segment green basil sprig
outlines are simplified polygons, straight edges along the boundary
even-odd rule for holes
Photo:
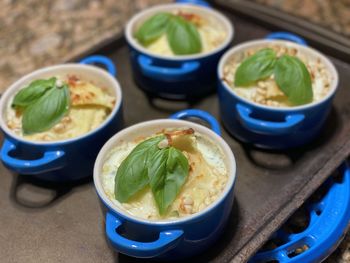
[[[187,178],[189,169],[189,164],[187,159],[182,152],[177,149],[173,147],[169,147],[160,150],[155,153],[152,157],[149,168],[150,182],[150,186],[154,197],[161,215],[165,214],[168,207],[172,204],[179,192],[182,186],[185,182]]]
[[[265,79],[273,74],[276,82],[280,89],[288,98],[291,103],[295,105],[300,105],[308,103],[312,101],[313,97],[312,84],[310,75],[304,63],[296,57],[285,55],[280,56],[278,59],[275,52],[272,48],[267,48],[259,51],[253,55],[245,59],[236,70],[234,84],[237,86],[247,86],[252,84],[259,80]]]
[[[167,39],[169,43],[170,47],[175,54],[182,55],[199,53],[202,49],[202,45],[200,36],[198,31],[196,27],[193,23],[187,21],[183,18],[178,16],[174,16],[170,21],[167,30]]]
[[[56,87],[51,89],[31,105],[26,108],[23,113],[22,123],[22,127],[24,134],[31,134],[41,132],[48,130],[58,123],[66,113],[69,108],[69,89],[67,85],[63,85],[63,87],[57,88]]]
[[[25,107],[29,105],[35,101],[42,96],[43,96],[46,91],[54,87],[56,82],[56,78],[54,76],[53,78],[47,79],[42,79],[36,80],[32,82],[26,87],[22,89],[16,94],[12,103],[13,108],[14,107]]]
[[[275,62],[276,62],[276,53],[271,49],[266,48],[259,51],[253,55],[244,60],[240,65],[236,71],[235,76],[235,80],[234,84],[237,86],[246,86],[252,84],[258,80],[266,78],[273,74]]]
[[[158,143],[163,140],[166,136],[158,136],[144,141],[136,146],[127,157],[123,161],[119,167],[115,179],[115,197],[118,201],[122,202],[126,202],[133,196],[138,192],[144,188],[149,182],[148,169],[150,157],[159,150]]]
[[[310,75],[306,67],[302,61],[296,57],[294,57],[287,55],[282,55],[278,60],[276,64],[274,72],[275,76],[275,80],[277,84],[285,95],[288,97],[289,101],[296,105],[300,105],[312,102],[313,96],[312,84]]]
[[[167,13],[159,13],[146,20],[145,22],[139,29],[136,33],[135,35],[138,40],[142,45],[146,46],[150,44],[159,38],[162,34],[166,32],[168,22],[171,17],[171,14]]]
[[[173,15],[169,13],[158,13],[148,19],[143,23],[135,34],[135,36],[142,45],[146,46],[150,44],[166,33],[168,42],[171,49],[176,55],[182,55],[193,54],[201,52],[202,48],[202,44],[200,35],[195,25],[191,22],[179,16]]]
[[[48,130],[60,121],[70,108],[70,101],[69,88],[67,84],[63,84],[60,88],[56,86],[57,78],[51,78],[46,80],[44,79],[36,80],[32,82],[26,87],[20,90],[15,96],[12,105],[15,108],[23,110],[22,121],[22,127],[23,133],[27,135]]]
[[[157,146],[161,141],[165,139],[165,136],[158,136],[149,139],[137,145],[121,164],[117,171],[115,179],[115,198],[122,203],[127,201],[145,187],[150,186],[160,215],[164,215],[168,207],[172,204],[179,192],[182,186],[185,182],[189,172],[189,164],[187,159],[181,151],[171,146],[161,149]]]

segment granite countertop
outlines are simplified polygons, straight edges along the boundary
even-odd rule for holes
[[[0,53],[1,57],[0,64],[0,93],[4,91],[8,86],[20,77],[36,69],[49,65],[65,62],[88,50],[95,45],[109,39],[122,32],[125,22],[136,12],[151,5],[171,1],[153,0],[116,1],[112,0],[54,0],[50,1],[34,0],[2,0],[0,4]],[[332,1],[305,1],[304,8],[299,8],[301,1],[263,0],[255,0],[261,3],[270,5],[291,13],[297,12],[300,16],[307,18],[317,23],[322,23],[326,26],[345,35],[350,37],[350,10],[349,1],[345,0],[337,1],[335,5],[330,5]],[[339,262],[350,262],[350,239],[349,234],[337,250],[327,261],[328,263]],[[317,8],[315,2],[320,2]],[[344,17],[340,21],[337,17]]]
[[[171,1],[153,0],[116,1],[112,0],[54,0],[50,1],[32,0],[1,0],[0,5],[0,87],[0,92],[4,91],[8,86],[20,77],[34,70],[45,66],[64,62],[73,58],[97,44],[122,32],[124,24],[134,13],[151,5]]]
[[[250,0],[262,4],[263,4],[282,11],[296,16],[319,25],[323,27],[331,29],[339,34],[350,38],[350,0],[324,0],[320,1],[312,0],[295,0],[291,1],[281,0]]]

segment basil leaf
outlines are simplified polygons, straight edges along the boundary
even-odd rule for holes
[[[235,75],[234,86],[246,86],[252,84],[258,80],[266,78],[273,74],[275,62],[276,62],[276,54],[274,50],[269,48],[267,48],[259,51],[253,55],[245,59],[236,70]]]
[[[24,134],[29,134],[46,131],[52,127],[61,120],[61,118],[65,115],[69,108],[70,102],[69,89],[66,83],[63,87],[59,88],[53,88],[48,91],[41,97],[32,104],[25,109],[23,113],[22,123],[22,127]]]
[[[169,148],[164,148],[154,154],[151,159],[150,164],[148,171],[150,178],[150,186],[157,205],[159,210],[160,215],[164,215],[166,212],[168,207],[172,204],[186,180],[189,172],[189,164],[187,159],[182,152],[173,147],[167,147]]]
[[[146,20],[143,25],[139,28],[135,35],[135,36],[141,44],[145,45],[146,46],[150,44],[156,40],[166,31],[169,20],[172,15],[168,13],[159,13],[155,15]]]
[[[275,80],[277,84],[281,90],[288,98],[290,102],[296,105],[300,105],[305,104],[311,102],[313,98],[313,94],[311,78],[309,73],[306,67],[302,61],[296,57],[286,55],[282,55],[278,60],[275,67]]]
[[[12,105],[14,107],[25,107],[29,105],[45,94],[45,92],[49,89],[54,87],[56,82],[56,78],[54,77],[46,80],[44,79],[36,80],[32,82],[26,87],[20,90],[15,96]]]
[[[173,52],[178,55],[184,55],[197,53],[201,52],[202,48],[201,38],[198,31],[196,27],[193,23],[187,21],[183,18],[178,16],[174,16],[171,20],[168,27],[167,32],[167,37],[169,45]]]
[[[165,139],[165,136],[158,136],[144,141],[136,146],[127,157],[123,161],[119,167],[115,179],[115,198],[121,202],[125,202],[131,197],[139,191],[143,189],[149,182],[148,171],[148,167],[149,159],[155,152],[159,151],[158,145],[161,140]]]

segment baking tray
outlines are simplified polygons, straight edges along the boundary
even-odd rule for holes
[[[330,115],[322,132],[314,142],[304,147],[286,151],[263,151],[239,142],[233,138],[224,130],[222,135],[231,147],[235,155],[238,167],[234,206],[228,225],[219,241],[208,250],[190,261],[201,262],[246,262],[269,237],[322,183],[340,164],[350,153],[350,96],[346,83],[350,83],[349,69],[350,65],[337,59],[331,58],[340,73],[340,86],[335,98]],[[61,262],[145,262],[112,252],[104,238],[103,216],[100,210],[91,179],[71,184],[49,184],[33,180],[25,176],[12,176],[4,167],[0,166],[0,180],[1,234],[2,260],[9,260],[32,262],[44,262],[48,259]],[[188,103],[182,102],[172,102],[150,98],[137,87],[132,79],[127,47],[123,36],[116,36],[92,49],[89,53],[106,55],[115,61],[118,71],[117,75],[123,89],[124,113],[125,125],[128,126],[142,121],[160,118],[166,118],[173,112],[186,108],[198,108],[210,112],[219,119],[217,96],[213,94],[200,101]],[[234,44],[253,39],[262,38],[271,31],[266,28],[227,12],[235,27]],[[88,53],[75,58],[78,60]]]

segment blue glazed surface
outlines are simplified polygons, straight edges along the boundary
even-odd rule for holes
[[[157,55],[147,54],[135,48],[128,42],[131,63],[133,71],[133,76],[138,86],[152,96],[160,97],[170,99],[188,100],[200,98],[215,91],[216,71],[217,65],[219,60],[222,55],[228,48],[231,40],[226,45],[215,52],[207,55],[200,56],[196,58],[173,59],[163,58]],[[198,5],[204,7],[211,8],[205,1],[197,0],[191,1],[180,1],[179,4],[188,3]]]
[[[219,97],[220,113],[222,121],[226,129],[234,136],[243,142],[250,143],[262,148],[277,149],[281,149],[299,146],[311,141],[320,131],[326,119],[331,108],[332,97],[330,97],[322,103],[308,108],[295,110],[293,108],[281,111],[264,107],[251,103],[247,103],[238,96],[227,90],[220,81],[218,92]],[[243,115],[239,107],[243,107],[254,113],[255,116],[253,125],[251,125]],[[289,116],[294,116],[293,120],[295,124],[286,128],[287,124],[291,124],[291,121],[286,118]]]
[[[125,214],[120,213],[112,208],[104,201],[102,196],[99,196],[102,203],[104,212],[106,215],[106,236],[113,248],[117,251],[132,257],[145,258],[154,258],[162,260],[177,260],[189,257],[199,253],[207,248],[216,241],[222,232],[230,215],[233,204],[234,196],[233,190],[234,184],[228,193],[214,206],[203,214],[183,220],[164,223],[158,222],[147,222],[138,220]],[[181,119],[189,117],[203,118],[211,126],[217,129],[218,123],[213,116],[200,110],[186,110],[176,114],[172,115],[171,118],[176,119]],[[122,226],[124,235],[122,237],[116,230]],[[144,240],[142,242],[135,240]]]
[[[170,80],[176,81],[180,78],[189,78],[193,74],[199,69],[200,65],[197,61],[193,61],[187,62],[180,64],[179,62],[179,67],[162,67],[155,65],[154,60],[147,56],[139,55],[138,58],[138,64],[144,75],[148,77],[156,79],[162,81],[172,81]]]
[[[118,228],[122,226],[122,221],[120,220],[110,212],[107,212],[106,219],[106,233],[107,237],[114,247],[117,247],[120,253],[129,254],[131,253],[133,257],[141,257],[145,258],[158,256],[169,250],[173,249],[180,241],[183,237],[184,232],[181,230],[168,230],[160,232],[157,240],[148,242],[140,242],[131,240],[124,237],[118,233]]]
[[[284,119],[281,121],[268,121],[259,119],[252,117],[254,111],[250,107],[237,103],[236,108],[239,119],[243,126],[252,131],[260,134],[273,135],[283,135],[292,133],[297,129],[299,125],[304,119],[306,115],[300,114],[286,114]]]
[[[207,1],[201,0],[176,0],[176,3],[183,3],[190,4],[199,5],[205,7],[211,7],[211,6]]]
[[[191,117],[195,117],[203,120],[207,122],[210,126],[210,127],[216,134],[221,135],[221,134],[220,126],[217,120],[210,114],[204,111],[196,109],[186,109],[188,110],[183,110],[176,113],[170,116],[171,119],[185,119]]]
[[[80,61],[81,64],[102,64],[106,69],[112,76],[116,77],[117,73],[117,71],[115,65],[113,61],[107,57],[100,55],[94,55],[85,58]]]
[[[307,41],[301,37],[297,35],[287,32],[273,32],[269,34],[264,38],[266,39],[277,40],[275,39],[286,40],[291,41],[297,43],[301,45],[307,46]]]
[[[92,176],[94,162],[99,150],[106,141],[119,130],[123,127],[122,104],[121,103],[110,120],[99,127],[88,135],[80,137],[76,139],[60,142],[55,142],[43,144],[38,144],[28,141],[20,141],[9,134],[5,132],[5,138],[0,152],[0,156],[3,163],[7,168],[17,173],[32,175],[37,178],[50,181],[63,181],[76,180],[85,177]],[[88,64],[99,63],[105,65],[111,74],[117,73],[114,66],[110,60],[101,56],[93,56],[85,59],[80,63]]]
[[[133,74],[136,82],[142,89],[151,94],[157,96],[172,99],[195,99],[207,95],[215,90],[215,82],[216,78],[215,74],[218,62],[223,53],[227,50],[227,47],[219,52],[214,54],[193,60],[174,61],[170,60],[157,58],[150,55],[143,54],[129,45],[131,62],[133,70]]]
[[[218,80],[218,92],[221,118],[226,129],[234,136],[238,139],[244,142],[249,143],[261,148],[272,149],[282,149],[300,146],[309,142],[317,136],[321,129],[331,109],[331,104],[334,94],[321,103],[316,104],[299,108],[294,108],[282,109],[264,106],[249,102],[237,95],[223,84],[223,81]],[[268,35],[268,39],[279,39],[281,38],[306,45],[306,41],[298,36],[285,32],[279,32]]]
[[[275,234],[276,238],[287,241],[286,243],[274,249],[257,253],[249,262],[251,263],[266,262],[272,260],[278,260],[279,262],[292,263],[302,262],[309,263],[315,263],[320,262],[326,258],[335,248],[343,235],[344,235],[347,227],[350,222],[350,166],[345,162],[338,170],[342,175],[342,181],[336,181],[332,178],[328,179],[322,187],[329,188],[325,195],[319,201],[308,201],[308,210],[310,217],[310,222],[307,228],[302,232],[295,234],[289,234],[280,229]],[[287,256],[297,248],[301,247],[306,244],[309,248],[302,253],[293,257]]]
[[[199,253],[209,247],[218,239],[222,232],[230,215],[234,198],[233,191],[230,191],[228,195],[224,198],[214,207],[201,216],[179,223],[175,221],[170,224],[147,223],[135,220],[120,213],[110,208],[104,203],[107,208],[106,213],[106,235],[113,248],[118,252],[125,254],[132,257],[145,258],[155,258],[165,260],[176,260],[190,257]],[[110,218],[114,217],[122,223],[124,231],[128,237],[128,242],[122,242],[119,235],[114,227],[118,224]],[[161,232],[171,232],[178,238],[175,240],[171,239],[167,240],[159,236]],[[155,244],[153,243],[151,249],[149,248],[145,251],[144,247],[150,247],[147,243],[154,242],[156,240],[160,240]],[[133,237],[136,240],[149,240],[149,242],[132,241]],[[172,246],[175,242],[176,246]]]

